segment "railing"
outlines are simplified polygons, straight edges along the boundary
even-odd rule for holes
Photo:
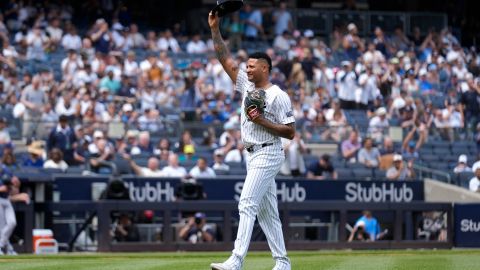
[[[400,12],[370,11],[351,11],[312,9],[295,9],[291,10],[294,23],[298,29],[302,30],[309,29],[313,30],[318,35],[329,35],[334,31],[336,27],[342,26],[346,28],[347,24],[351,23],[355,23],[361,35],[369,36],[373,34],[373,31],[376,26],[380,26],[385,32],[393,32],[396,27],[401,27],[406,34],[411,34],[414,27],[419,27],[422,34],[427,34],[432,27],[438,31],[446,27],[448,22],[446,14],[434,13],[408,12],[410,13]]]
[[[354,203],[327,201],[311,201],[299,203],[280,203],[279,207],[287,248],[292,249],[308,250],[326,248],[330,249],[343,248],[369,249],[374,248],[451,248],[453,244],[453,209],[451,204],[411,203]],[[98,219],[98,229],[97,233],[98,245],[98,251],[139,251],[208,250],[231,250],[234,233],[234,224],[236,220],[237,203],[229,201],[222,202],[194,201],[189,201],[170,203],[136,203],[121,201],[90,202],[80,201],[75,202],[47,203],[41,205],[42,211],[96,211]],[[160,215],[162,231],[161,236],[162,241],[154,243],[136,242],[122,242],[114,243],[109,233],[112,223],[111,213],[121,211],[139,211],[147,209],[163,213]],[[175,214],[184,211],[197,211],[200,210],[207,213],[215,212],[221,218],[217,225],[222,230],[223,236],[222,240],[214,243],[200,243],[194,244],[174,241],[173,225],[175,220]],[[388,212],[392,217],[392,240],[388,240],[372,242],[347,242],[347,229],[353,213],[358,219],[358,212],[368,210],[376,212]],[[303,224],[295,222],[295,212],[329,212],[336,217],[325,226],[336,230],[329,239],[337,240],[332,242],[315,240],[292,240],[288,237],[293,229]],[[430,212],[433,211],[445,213],[447,237],[445,241],[424,241],[414,240],[415,225],[413,212]],[[266,242],[254,242],[251,243],[251,250],[264,250],[268,248]],[[320,221],[312,226],[326,225]]]
[[[451,184],[452,182],[451,176],[449,173],[442,171],[429,168],[416,164],[414,164],[413,167],[416,174],[416,177],[420,179],[429,178],[433,179]]]

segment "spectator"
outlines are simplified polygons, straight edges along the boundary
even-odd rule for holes
[[[204,53],[207,51],[207,47],[204,41],[200,39],[200,35],[199,34],[195,34],[194,36],[193,34],[191,41],[188,42],[186,50],[187,50],[187,53],[192,54],[199,54]]]
[[[164,177],[179,177],[181,178],[186,176],[187,172],[184,167],[180,166],[179,167],[178,155],[174,154],[171,154],[168,159],[168,166],[167,166],[162,169],[162,173]]]
[[[49,159],[43,164],[43,168],[48,169],[59,169],[63,171],[64,172],[68,169],[68,165],[63,159],[63,155],[62,151],[58,148],[53,148],[50,150]]]
[[[192,217],[188,218],[188,223],[180,229],[178,234],[179,238],[194,244],[204,242],[215,242],[215,235],[213,230],[206,222],[206,217],[204,213],[198,212]]]
[[[355,91],[354,91],[357,87],[357,76],[353,69],[351,61],[342,61],[341,65],[342,69],[336,73],[337,87],[338,97],[340,100],[340,107],[343,109],[353,109],[356,107],[355,102]]]
[[[372,138],[376,141],[381,141],[383,137],[383,135],[387,132],[390,125],[389,124],[387,117],[387,113],[386,108],[382,107],[378,109],[377,109],[374,117],[370,120],[369,125],[368,131]]]
[[[8,146],[11,145],[11,140],[9,132],[7,128],[7,119],[4,117],[0,117],[0,155],[3,154],[3,149]]]
[[[402,147],[402,156],[408,161],[413,161],[418,160],[420,156],[418,152],[423,143],[423,140],[421,139],[416,143],[412,140],[413,136],[414,135],[417,128],[414,126],[405,137],[403,140]]]
[[[393,158],[393,166],[388,169],[386,173],[386,175],[387,179],[392,180],[407,180],[412,179],[416,176],[415,175],[413,168],[413,161],[408,161],[407,163],[407,167],[405,167],[402,156],[398,154],[395,154]]]
[[[27,51],[27,59],[29,60],[46,61],[46,50],[50,45],[50,40],[45,34],[39,26],[35,26],[31,32],[29,32],[26,38],[26,42],[28,46]]]
[[[130,31],[127,38],[127,41],[126,41],[130,48],[141,48],[143,49],[145,47],[146,43],[145,37],[138,31],[138,27],[137,24],[132,23],[130,26]]]
[[[417,227],[417,237],[424,240],[429,241],[446,241],[447,239],[446,220],[443,216],[444,214],[440,212],[430,211],[428,212],[422,212],[422,216]]]
[[[458,163],[453,170],[456,174],[464,172],[471,172],[472,170],[473,169],[469,167],[467,163],[467,157],[465,154],[461,154],[458,159]]]
[[[115,225],[114,223],[112,235],[115,240],[119,242],[135,242],[140,240],[140,234],[138,228],[133,222],[132,218],[127,214],[126,213],[122,213],[118,219],[118,220]]]
[[[293,30],[292,17],[289,11],[287,11],[287,6],[286,2],[280,2],[280,5],[278,10],[274,11],[272,18],[273,18],[273,22],[275,23],[274,30],[275,28],[275,35],[280,35],[286,31],[290,31],[289,32]]]
[[[215,172],[212,168],[208,167],[206,158],[200,157],[197,161],[197,165],[190,170],[189,175],[195,178],[215,178],[216,176]]]
[[[223,171],[227,172],[230,170],[230,166],[225,163],[224,162],[224,152],[223,150],[219,148],[214,151],[214,162],[212,168],[216,171]]]
[[[9,151],[4,151],[3,156],[1,162],[7,169],[11,171],[15,171],[19,169],[20,168],[16,160],[16,158],[12,150],[7,150]]]
[[[293,140],[289,140],[282,138],[282,142],[285,153],[285,160],[282,166],[281,170],[281,174],[285,175],[298,176],[304,175],[306,172],[305,164],[303,154],[307,153],[307,149],[305,144],[301,138],[301,133],[296,132],[295,136]]]
[[[94,135],[95,140],[94,145],[94,151],[90,155],[90,159],[89,163],[92,172],[99,173],[112,173],[111,166],[111,162],[113,158],[114,154],[114,149],[109,144],[103,137],[100,133]]]
[[[72,128],[68,124],[68,117],[65,115],[61,115],[59,119],[59,123],[56,127],[52,129],[49,135],[47,143],[47,150],[51,151],[54,147],[60,149],[63,154],[63,157],[67,164],[73,164],[74,160],[74,154],[76,146],[76,138],[75,133]]]
[[[41,112],[43,112],[44,108],[48,101],[47,97],[45,93],[41,87],[41,79],[38,75],[33,77],[31,84],[25,87],[22,94],[21,99],[22,104],[24,105],[26,109],[23,115],[23,138],[31,138],[37,132],[37,128],[42,116]]]
[[[339,178],[335,170],[330,161],[330,156],[325,154],[319,159],[310,165],[307,169],[307,178],[310,179],[322,180],[327,179],[335,179]]]
[[[367,137],[366,139],[365,137],[363,144],[363,148],[360,149],[358,155],[358,162],[364,165],[368,168],[376,168],[379,166],[380,160],[380,154],[379,150],[375,147],[373,147],[373,141],[371,138]]]
[[[28,167],[42,168],[44,164],[44,154],[45,156],[44,147],[44,142],[42,141],[34,141],[28,146],[27,151],[29,153],[29,157],[23,162],[23,166]]]
[[[82,47],[82,41],[81,37],[77,34],[77,30],[74,26],[70,26],[67,30],[67,34],[66,34],[62,37],[61,44],[65,50],[72,50],[77,51],[81,49]]]
[[[144,177],[160,177],[164,176],[164,175],[161,169],[160,171],[159,160],[155,157],[150,157],[147,162],[147,167],[141,167],[132,159],[130,155],[126,154],[122,155],[126,161],[127,160],[132,168],[136,175]]]
[[[360,53],[364,51],[364,43],[360,38],[358,35],[358,30],[355,24],[350,22],[347,26],[348,34],[344,36],[342,44],[347,56],[350,60],[355,61],[360,55]]]
[[[251,41],[258,40],[260,36],[264,34],[263,25],[263,13],[261,9],[254,9],[249,15],[245,22],[246,24],[245,33],[245,37],[249,40]],[[248,8],[250,7],[246,7],[246,9]]]
[[[157,46],[160,51],[170,51],[174,53],[177,53],[181,51],[180,47],[176,38],[174,37],[173,37],[172,33],[168,28],[158,40]],[[195,43],[194,47],[199,50],[198,53],[204,52],[205,48],[201,48],[201,42],[196,44]],[[188,44],[187,46],[187,52],[188,50]],[[202,46],[206,46],[205,44]]]
[[[343,158],[348,162],[353,163],[357,162],[357,154],[359,150],[361,147],[360,140],[358,136],[358,131],[354,130],[350,133],[350,134],[348,139],[342,142],[341,146],[341,150]]]
[[[348,241],[349,242],[353,241],[354,239],[362,241],[374,241],[382,239],[388,232],[388,230],[381,232],[380,224],[376,218],[371,215],[373,214],[369,211],[363,211],[363,215],[356,222],[353,229],[350,234]]]
[[[232,162],[237,163],[241,163],[246,161],[247,152],[244,148],[244,146],[242,142],[238,141],[236,145],[233,145],[233,146],[228,152],[225,157],[225,162],[229,163]]]
[[[469,190],[475,192],[480,192],[480,162],[476,162],[472,167],[472,171],[473,171],[475,175],[469,182]]]

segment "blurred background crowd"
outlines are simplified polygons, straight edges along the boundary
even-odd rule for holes
[[[0,155],[3,165],[14,171],[27,167],[53,169],[74,173],[133,173],[143,176],[188,177],[214,177],[219,174],[244,175],[244,152],[239,130],[240,96],[215,56],[208,31],[189,32],[178,22],[158,27],[134,21],[126,4],[120,1],[86,1],[79,12],[66,1],[25,1],[9,0],[1,4],[0,35],[2,48],[0,56]],[[298,30],[287,2],[275,2],[270,5],[245,5],[242,10],[222,20],[222,33],[240,67],[244,68],[249,53],[258,50],[265,51],[274,61],[270,80],[290,94],[296,119],[297,134],[294,140],[283,142],[287,157],[281,174],[311,178],[411,179],[416,177],[415,165],[449,174],[467,172],[472,175],[471,167],[480,158],[480,58],[475,47],[464,47],[450,27],[423,31],[414,25],[410,34],[401,25],[388,32],[379,25],[365,35],[360,35],[359,25],[350,20],[334,26],[332,32],[323,37],[311,29]],[[339,149],[333,154],[314,154],[308,146],[323,143],[336,144]],[[343,8],[355,7],[355,1],[345,1]],[[79,21],[78,12],[90,15]]]

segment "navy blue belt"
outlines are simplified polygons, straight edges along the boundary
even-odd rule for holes
[[[263,143],[265,144],[257,145],[252,145],[248,147],[245,148],[247,152],[252,153],[262,148],[273,145],[273,143]]]

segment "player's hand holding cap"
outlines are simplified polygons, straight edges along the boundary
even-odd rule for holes
[[[226,15],[234,12],[240,9],[243,5],[243,0],[218,0],[216,6],[212,9],[211,13],[213,14],[217,13],[218,17],[222,17]]]

